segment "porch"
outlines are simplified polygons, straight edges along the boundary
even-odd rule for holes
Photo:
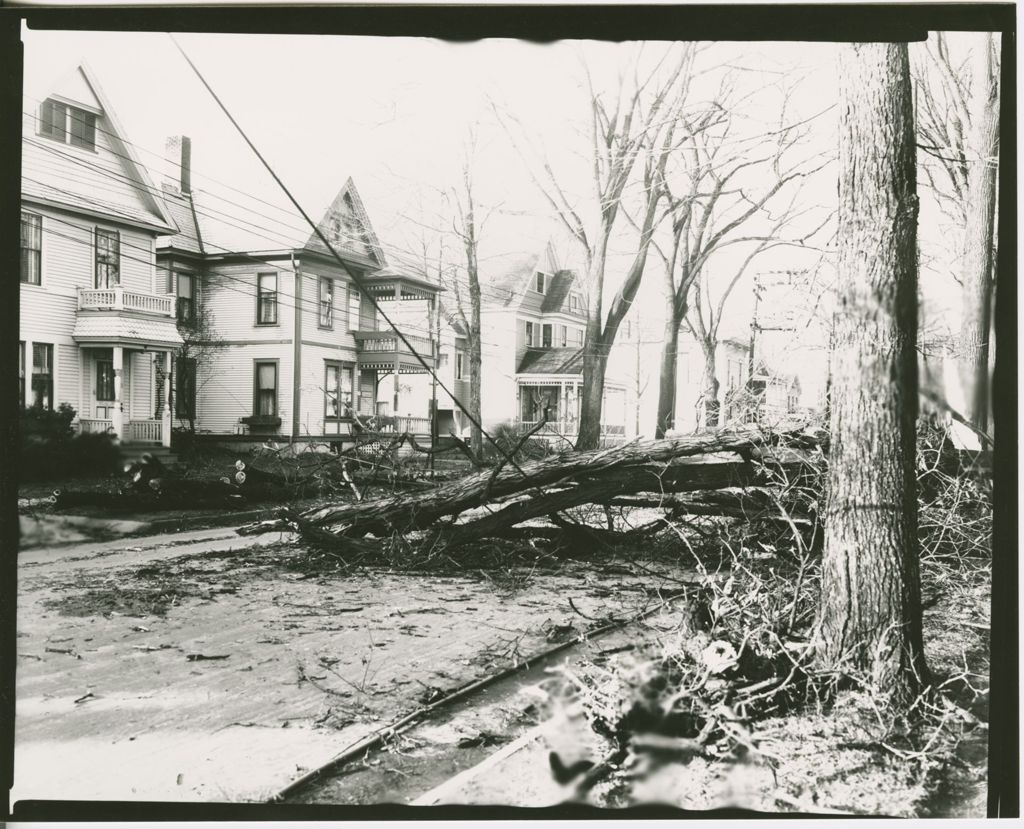
[[[517,424],[527,430],[542,424],[536,433],[538,437],[574,441],[578,435],[583,383],[581,377],[575,376],[560,378],[526,376],[517,379]],[[626,399],[624,387],[614,383],[607,383],[602,408],[601,436],[611,438],[625,438]]]

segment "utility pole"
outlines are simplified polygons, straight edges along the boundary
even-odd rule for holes
[[[434,370],[431,374],[431,383],[432,387],[431,396],[430,424],[431,434],[431,452],[429,457],[431,480],[435,478],[435,459],[439,438],[437,406],[437,372],[439,368],[440,356],[440,320],[438,298],[436,294],[431,300],[430,309],[433,332],[432,343],[433,366]]]

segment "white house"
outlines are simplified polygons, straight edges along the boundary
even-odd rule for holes
[[[19,360],[19,392],[22,405],[54,409],[65,403],[77,410],[76,425],[84,432],[113,432],[122,442],[169,446],[171,429],[167,382],[172,352],[183,343],[175,325],[175,301],[158,282],[155,263],[157,237],[177,228],[123,131],[93,73],[83,64],[50,88],[41,102],[26,98],[23,118]]]

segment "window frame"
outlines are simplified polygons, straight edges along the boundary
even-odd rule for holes
[[[362,301],[358,290],[354,284],[347,284],[347,322],[349,331],[356,331],[360,330],[361,308]]]
[[[255,325],[263,327],[280,325],[279,304],[278,300],[279,288],[279,271],[258,272],[256,276],[256,310]],[[273,309],[273,319],[268,321],[262,321],[265,304]],[[273,277],[274,290],[265,290],[262,286],[264,277]]]
[[[97,152],[96,139],[98,114],[88,109],[49,96],[40,104],[36,134],[54,141],[81,149]],[[84,130],[77,131],[74,124],[86,125]],[[59,108],[61,114],[59,119],[54,115]]]
[[[26,341],[19,340],[19,400],[21,409],[25,409],[26,397],[26,361],[27,345]]]
[[[191,272],[177,270],[174,274],[174,292],[176,307],[176,318],[179,323],[191,324],[196,321],[196,275]],[[190,290],[187,297],[181,293],[182,281],[183,277],[188,282]],[[187,300],[188,314],[182,315],[182,299]]]
[[[541,348],[550,348],[554,346],[554,334],[553,325],[549,323],[541,323]]]
[[[49,411],[54,410],[54,347],[52,343],[32,342],[32,367],[30,387],[32,394],[32,406],[37,407],[36,392],[36,377],[46,377],[48,405],[39,404],[40,408]],[[38,349],[43,349],[42,353],[48,355],[48,372],[37,371],[36,354]]]
[[[318,328],[331,331],[334,327],[334,279],[329,276],[318,276]],[[325,305],[324,288],[326,287],[328,291]],[[325,310],[326,312],[326,323],[325,320]]]
[[[541,295],[546,295],[547,279],[547,275],[542,271],[536,271],[534,279],[534,288],[535,292]]]
[[[324,420],[333,422],[352,419],[356,408],[356,389],[355,364],[349,361],[331,360],[325,359],[324,408]],[[330,410],[330,403],[332,390],[329,381],[332,369],[337,371],[337,382],[333,390],[337,403],[338,413],[332,414]],[[348,401],[344,404],[342,378],[346,373],[349,378]]]
[[[22,233],[19,245],[19,249],[21,256],[20,284],[41,286],[42,280],[43,218],[42,214],[21,210],[21,221]],[[24,243],[24,228],[26,218],[37,220],[38,248],[25,248]],[[34,253],[36,257],[36,282],[25,278],[24,268],[25,260],[23,255],[27,252]]]
[[[190,357],[177,357],[175,361],[173,382],[174,416],[180,420],[190,420],[195,419],[197,412],[197,359]]]
[[[525,321],[525,344],[527,348],[533,347],[534,343],[535,325],[532,321]]]
[[[455,353],[455,380],[461,380],[465,379],[465,352],[458,348]]]
[[[121,286],[121,276],[120,265],[121,261],[120,244],[120,231],[98,225],[94,227],[93,237],[94,257],[94,288],[102,290],[109,290]],[[100,241],[101,237],[112,238],[115,245],[114,252],[114,262],[101,261],[101,250]],[[101,266],[109,268],[112,264],[114,268],[115,281],[110,282],[110,271],[106,272],[106,284],[100,285]]]
[[[269,359],[253,359],[253,396],[252,417],[280,418],[280,361],[278,357]],[[259,412],[260,395],[262,390],[260,386],[260,366],[273,365],[274,371],[273,402],[274,400],[273,412],[268,414]]]

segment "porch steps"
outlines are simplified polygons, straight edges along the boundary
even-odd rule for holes
[[[149,455],[158,460],[166,467],[173,467],[178,465],[178,455],[169,448],[158,444],[140,443],[121,443],[120,450],[122,463],[127,464],[141,460],[144,455]]]

